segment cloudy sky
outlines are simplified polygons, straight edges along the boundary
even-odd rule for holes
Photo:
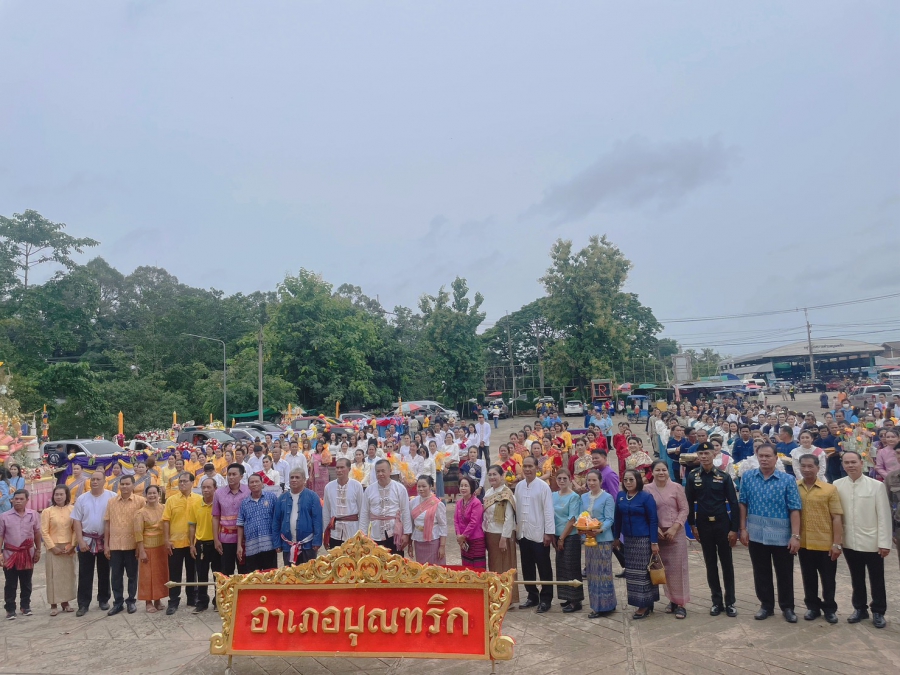
[[[306,266],[335,284],[353,282],[388,306],[410,304],[460,275],[486,296],[487,325],[540,295],[549,246],[559,236],[583,245],[591,234],[606,234],[635,263],[628,285],[662,320],[755,313],[900,293],[898,218],[900,211],[900,4],[893,2],[522,2],[166,2],[162,0],[78,3],[0,0],[0,215],[31,208],[103,243],[96,251],[125,273],[146,263],[163,266],[185,283],[233,292],[273,288],[284,275]],[[664,334],[692,346],[714,345],[723,353],[739,354],[805,337],[801,312],[710,322],[668,323]],[[810,312],[815,336],[881,340],[900,337],[900,297]]]

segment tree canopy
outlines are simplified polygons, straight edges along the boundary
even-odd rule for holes
[[[654,337],[662,328],[648,308],[624,288],[632,265],[606,237],[591,237],[586,247],[576,251],[570,241],[559,240],[551,247],[549,268],[541,279],[547,294],[504,317],[482,333],[484,297],[460,277],[433,293],[423,293],[417,307],[387,309],[354,284],[334,286],[312,270],[300,269],[271,290],[229,295],[219,290],[190,287],[164,268],[143,266],[124,274],[99,257],[78,265],[73,256],[97,244],[96,240],[64,233],[64,227],[31,210],[0,220],[0,357],[12,371],[11,385],[26,413],[48,405],[54,438],[114,433],[118,410],[125,414],[126,434],[170,424],[173,409],[181,420],[222,418],[222,345],[190,335],[224,340],[227,357],[228,409],[232,414],[257,408],[258,335],[262,332],[264,363],[264,405],[284,409],[290,404],[329,409],[339,400],[343,409],[387,409],[398,400],[437,399],[452,407],[485,393],[485,367],[508,365],[510,344],[516,364],[545,363],[547,387],[584,386],[591,377],[614,375],[629,358],[665,360],[679,349],[675,342]],[[56,274],[37,285],[27,272],[44,263],[55,264]]]

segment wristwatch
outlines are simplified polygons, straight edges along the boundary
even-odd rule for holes
[[[836,548],[837,550],[842,551],[842,545],[836,543],[832,545],[832,548]]]
[[[800,540],[800,535],[798,534],[792,534],[791,537],[792,538],[799,540]]]

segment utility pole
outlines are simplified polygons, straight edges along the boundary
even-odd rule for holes
[[[263,420],[263,330],[261,325],[258,332],[258,419],[261,423]]]
[[[804,313],[806,320],[806,324],[808,340],[809,357],[810,367],[810,380],[815,380],[815,371],[813,351],[812,343],[811,338],[811,329],[810,324],[808,320],[808,313],[807,308],[804,308]]]
[[[509,322],[509,314],[507,310],[506,316],[507,320],[506,326],[508,341],[508,345],[512,382],[512,399],[513,409],[515,406],[516,391],[515,374],[515,369],[513,355]]]
[[[544,386],[544,374],[542,362],[539,333],[536,325],[533,325],[537,348],[537,354],[539,370],[539,375],[540,395],[543,396]]]

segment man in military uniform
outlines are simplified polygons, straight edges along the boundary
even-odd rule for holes
[[[731,547],[735,547],[739,525],[739,511],[738,500],[731,476],[713,466],[714,453],[711,443],[699,443],[696,452],[701,465],[689,473],[686,481],[685,494],[689,506],[688,521],[694,537],[701,545],[707,572],[707,579],[712,595],[712,606],[709,614],[716,617],[724,610],[729,617],[736,617],[735,596],[735,579]],[[718,571],[719,560],[722,567],[722,578],[725,588],[724,599]],[[730,515],[727,509],[730,504]]]

